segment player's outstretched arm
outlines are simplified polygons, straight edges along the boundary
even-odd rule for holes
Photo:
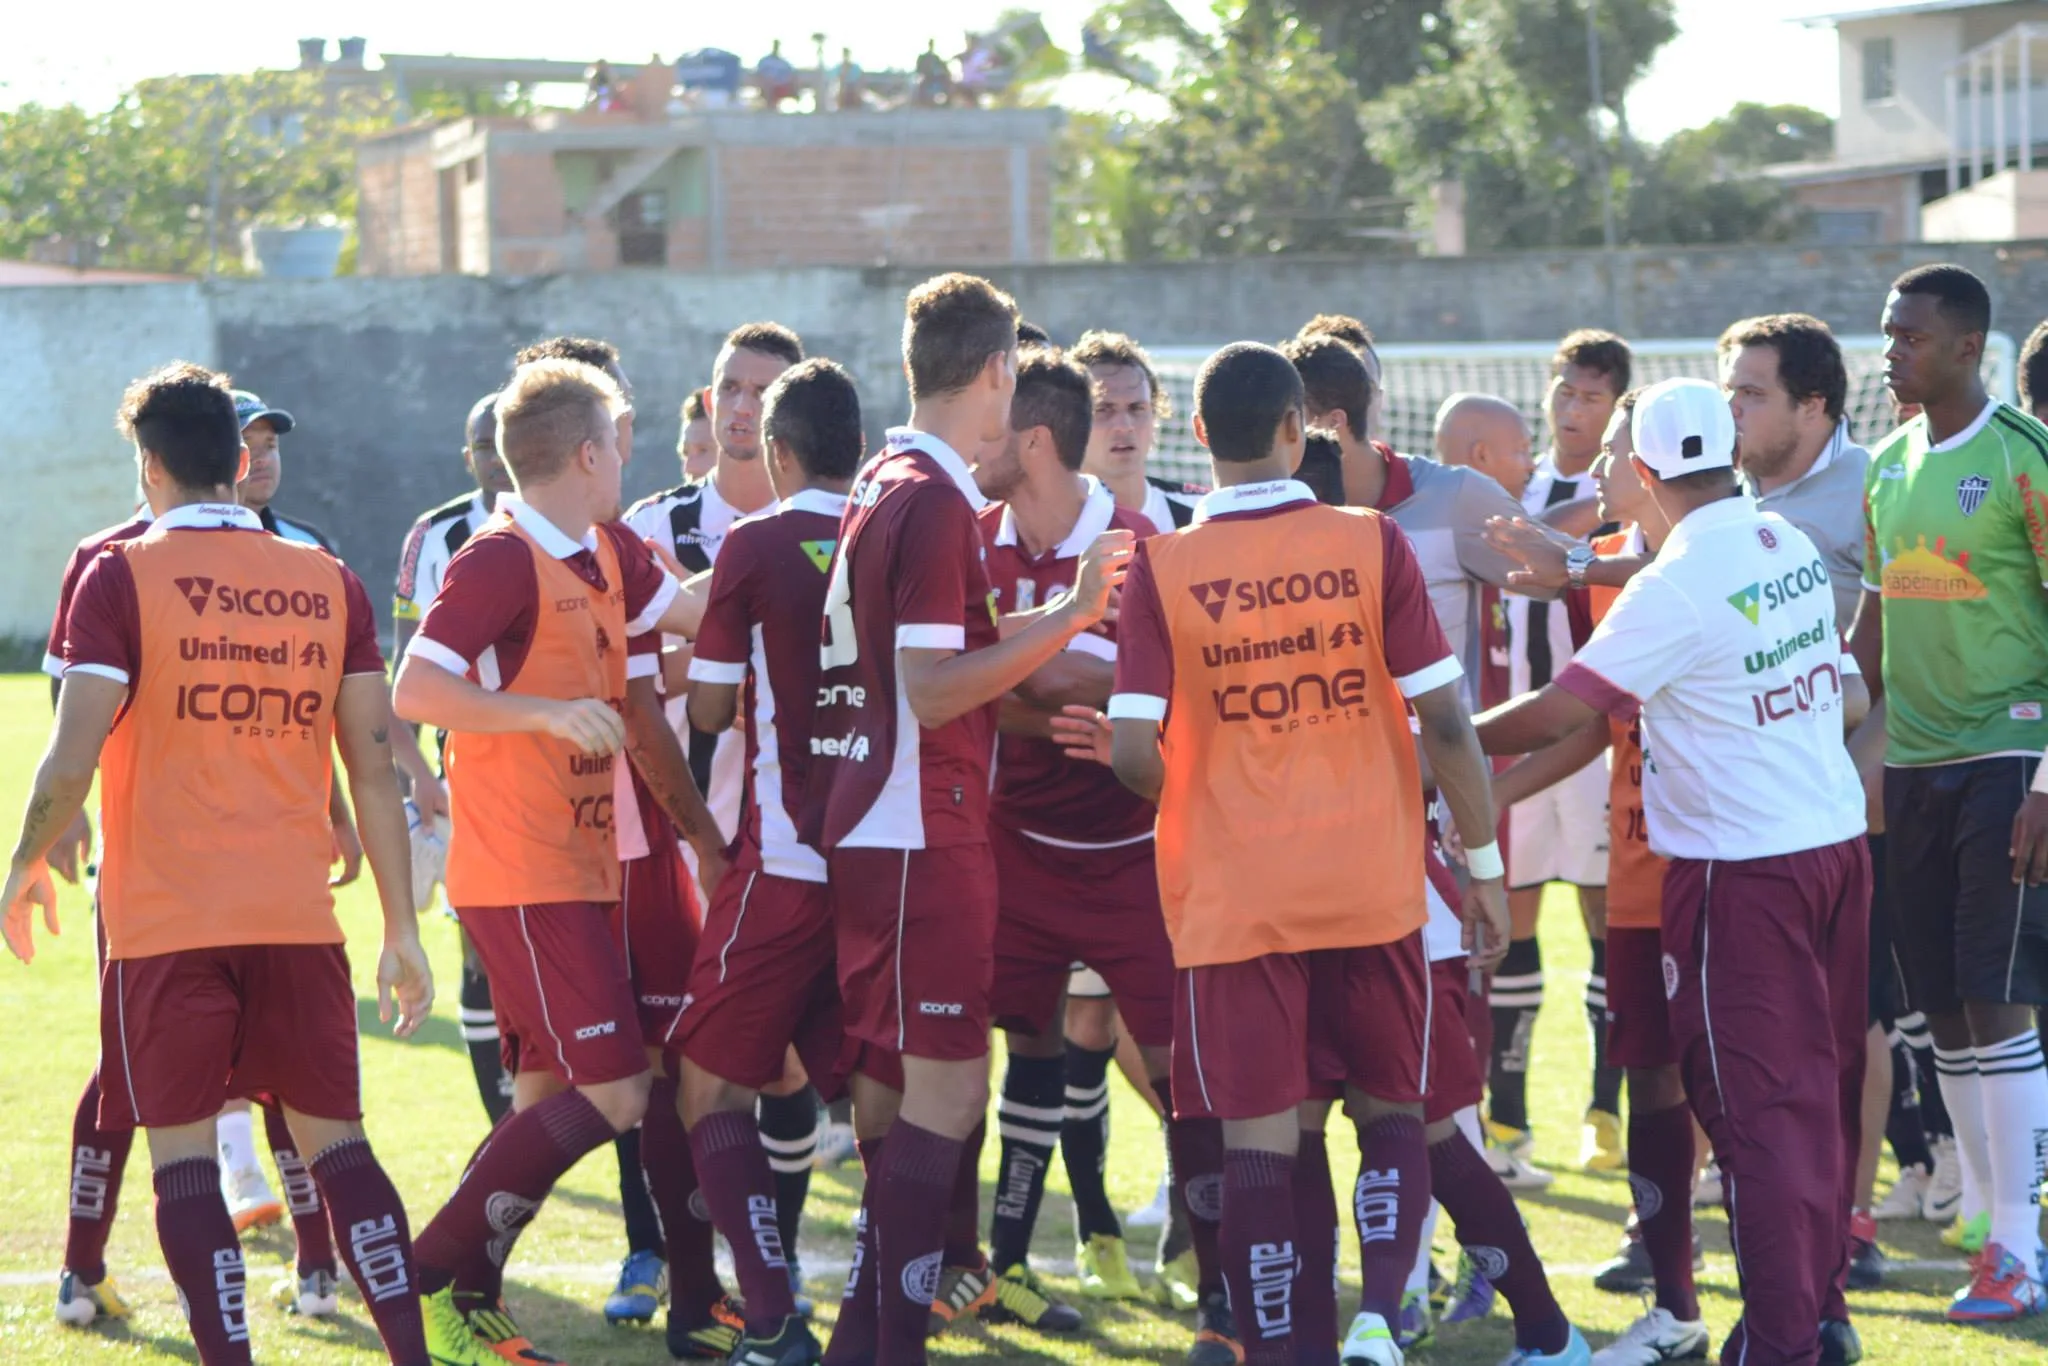
[[[1160,747],[1160,722],[1150,718],[1122,716],[1111,719],[1110,764],[1118,779],[1125,787],[1145,799],[1156,803],[1163,788],[1165,769],[1163,754]]]
[[[1578,697],[1552,683],[1535,692],[1526,693],[1476,717],[1472,721],[1484,753],[1491,755],[1531,754],[1558,741],[1601,716],[1600,712]]]
[[[675,731],[668,723],[651,677],[628,679],[625,718],[629,758],[657,801],[698,856],[701,882],[707,892],[716,886],[725,866],[724,841],[717,825],[696,785]],[[694,691],[691,700],[693,724],[697,702]]]
[[[574,744],[589,754],[615,754],[624,746],[624,723],[609,703],[593,698],[562,700],[489,690],[415,653],[405,657],[392,689],[392,705],[401,719],[456,732],[487,733],[542,732]]]
[[[967,652],[938,649],[903,648],[897,652],[908,706],[922,727],[936,728],[1001,697],[1062,651],[1074,637],[1105,618],[1112,591],[1121,583],[1135,546],[1134,534],[1121,529],[1102,533],[1081,557],[1074,588],[1025,628],[984,649]]]
[[[390,1023],[396,1003],[398,1037],[411,1036],[430,1014],[434,993],[431,971],[418,934],[416,909],[412,900],[411,847],[404,807],[392,758],[391,736],[396,724],[391,710],[390,690],[381,674],[361,673],[343,677],[336,700],[335,735],[356,815],[356,828],[378,892],[384,925],[378,972],[380,1019]]]
[[[1486,542],[1497,550],[1521,561],[1524,567],[1508,575],[1508,586],[1525,595],[1542,597],[1560,592],[1569,585],[1565,553],[1584,542],[1521,517],[1493,517],[1486,523]],[[1587,584],[1620,589],[1655,558],[1647,553],[1595,557],[1585,572]]]
[[[1017,684],[1015,691],[1018,697],[1031,706],[1046,712],[1053,712],[1069,706],[1105,707],[1113,689],[1115,666],[1112,659],[1070,648],[1064,649]]]
[[[1550,787],[1583,769],[1610,745],[1611,733],[1604,718],[1596,718],[1560,740],[1522,758],[1507,769],[1491,777],[1494,804],[1498,810],[1504,810]]]
[[[1486,760],[1463,699],[1460,680],[1455,679],[1409,699],[1420,724],[1419,738],[1443,801],[1460,831],[1491,832],[1497,828],[1497,814]],[[1490,838],[1485,845],[1467,847],[1467,865],[1472,877],[1462,914],[1466,927],[1464,945],[1475,966],[1486,969],[1506,953],[1510,933],[1504,873],[1496,846]]]
[[[80,670],[66,676],[59,696],[56,720],[50,743],[36,773],[0,901],[8,947],[24,962],[33,960],[32,904],[41,904],[47,931],[58,934],[54,890],[50,885],[44,857],[83,808],[99,764],[101,750],[128,692],[127,683]]]

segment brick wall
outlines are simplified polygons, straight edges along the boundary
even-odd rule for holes
[[[435,169],[430,130],[411,135],[379,139],[358,149],[358,273],[369,275],[403,275],[437,273],[442,267],[441,186]]]
[[[726,261],[732,269],[799,264],[868,265],[891,261],[985,264],[1013,260],[1009,147],[793,146],[727,151],[721,158]]]

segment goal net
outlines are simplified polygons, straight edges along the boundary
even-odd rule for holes
[[[1507,399],[1521,408],[1531,423],[1539,453],[1548,443],[1544,406],[1555,342],[1484,344],[1390,344],[1378,346],[1385,390],[1381,436],[1398,451],[1411,454],[1434,454],[1433,421],[1443,399],[1458,392],[1486,393]],[[1167,347],[1150,351],[1161,383],[1172,400],[1172,417],[1161,423],[1151,466],[1160,476],[1207,484],[1210,462],[1192,434],[1193,381],[1213,347]],[[1893,403],[1883,384],[1882,336],[1840,337],[1849,379],[1847,413],[1854,439],[1867,445],[1880,439],[1895,426]],[[1682,376],[1717,379],[1716,343],[1712,338],[1631,342],[1634,365],[1633,382],[1639,385]],[[2014,400],[2017,349],[2010,334],[1992,333],[1987,340],[1983,378],[1994,397]]]

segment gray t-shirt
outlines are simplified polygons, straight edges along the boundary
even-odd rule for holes
[[[1810,470],[1797,480],[1759,495],[1747,476],[1741,482],[1761,512],[1777,513],[1802,531],[1814,543],[1829,571],[1839,629],[1846,631],[1854,619],[1862,587],[1865,531],[1864,498],[1870,460],[1869,451],[1851,441],[1847,421],[1843,421]]]
[[[1515,517],[1523,510],[1494,479],[1463,466],[1448,466],[1424,457],[1395,455],[1390,458],[1381,509],[1394,519],[1413,544],[1433,607],[1457,659],[1463,667],[1467,704],[1476,708],[1476,691],[1484,663],[1480,596],[1483,585],[1506,586],[1508,574],[1523,565],[1488,545],[1483,531],[1490,516]]]

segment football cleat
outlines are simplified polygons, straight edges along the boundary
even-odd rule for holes
[[[1598,1174],[1626,1172],[1627,1162],[1623,1125],[1619,1116],[1594,1107],[1586,1112],[1581,1152],[1581,1166],[1585,1171]]]
[[[1098,1234],[1091,1237],[1076,1250],[1081,1292],[1087,1297],[1102,1300],[1142,1300],[1145,1293],[1130,1269],[1124,1239],[1112,1235]]]
[[[420,1298],[423,1326],[430,1362],[435,1366],[502,1366],[505,1361],[518,1359],[503,1357],[478,1336],[465,1314],[456,1306],[451,1286]],[[529,1360],[553,1360],[549,1358],[535,1358]]]
[[[1929,1222],[1946,1225],[1960,1215],[1963,1183],[1962,1163],[1956,1140],[1951,1135],[1933,1138],[1931,1146],[1934,1157],[1934,1167],[1927,1186],[1920,1217]]]
[[[1662,1307],[1653,1307],[1613,1341],[1591,1356],[1591,1366],[1652,1366],[1656,1363],[1680,1361],[1705,1361],[1711,1341],[1703,1322],[1681,1320]]]
[[[815,1307],[813,1302],[805,1292],[803,1270],[799,1259],[793,1255],[787,1257],[787,1270],[790,1289],[796,1312],[799,1316],[807,1319],[811,1317]]]
[[[1940,1241],[1946,1246],[1963,1251],[1973,1258],[1982,1252],[1988,1240],[1990,1225],[1990,1216],[1987,1210],[1966,1220],[1960,1219],[1952,1223],[1941,1232]]]
[[[603,1311],[606,1321],[615,1325],[625,1323],[650,1324],[667,1296],[667,1271],[665,1259],[656,1252],[643,1251],[630,1254],[623,1262],[616,1286],[604,1304]]]
[[[1824,1319],[1819,1326],[1820,1351],[1817,1360],[1819,1366],[1852,1366],[1863,1359],[1864,1352],[1860,1337],[1852,1323],[1847,1320]]]
[[[1724,1203],[1724,1185],[1721,1171],[1717,1161],[1710,1161],[1701,1171],[1695,1184],[1692,1196],[1693,1208],[1718,1208]]]
[[[1244,1353],[1237,1339],[1233,1317],[1225,1294],[1218,1292],[1204,1298],[1199,1309],[1197,1334],[1185,1360],[1186,1366],[1242,1366]]]
[[[799,1316],[791,1316],[784,1320],[776,1336],[770,1339],[757,1339],[743,1336],[730,1357],[731,1366],[815,1366],[821,1359],[820,1347],[805,1320]]]
[[[1486,1125],[1487,1142],[1484,1155],[1489,1166],[1510,1190],[1535,1190],[1548,1188],[1554,1180],[1553,1175],[1536,1167],[1533,1162],[1533,1135],[1530,1131],[1497,1124],[1489,1120]]]
[[[320,1268],[305,1275],[291,1274],[276,1281],[271,1288],[272,1303],[285,1313],[308,1318],[320,1318],[335,1314],[339,1307],[338,1279],[334,1273]]]
[[[1526,1348],[1517,1348],[1501,1361],[1501,1366],[1589,1366],[1593,1359],[1589,1346],[1577,1327],[1569,1327],[1567,1343],[1557,1352],[1544,1352]]]
[[[1427,1290],[1410,1290],[1404,1294],[1396,1333],[1397,1344],[1405,1353],[1425,1345],[1432,1340],[1434,1332],[1434,1317]]]
[[[1157,1266],[1151,1294],[1152,1301],[1166,1309],[1184,1311],[1196,1309],[1200,1303],[1198,1262],[1191,1247],[1176,1257]]]
[[[1932,1181],[1932,1172],[1916,1164],[1901,1169],[1898,1177],[1884,1199],[1873,1208],[1872,1215],[1878,1221],[1913,1219],[1922,1219]]]
[[[1485,1318],[1491,1313],[1496,1297],[1495,1289],[1468,1255],[1461,1251],[1457,1272],[1444,1310],[1440,1316],[1440,1323],[1447,1325]]]
[[[499,1366],[508,1362],[520,1366],[561,1366],[562,1359],[539,1349],[515,1323],[502,1299],[483,1303],[480,1296],[473,1305],[464,1305],[465,1296],[453,1300],[467,1324],[474,1340],[484,1347],[487,1361]]]
[[[62,1323],[76,1327],[87,1327],[100,1318],[126,1320],[132,1311],[121,1296],[110,1273],[96,1284],[89,1284],[74,1272],[66,1269],[61,1273],[56,1306],[56,1317]]]
[[[2039,1314],[2048,1303],[2048,1289],[2044,1289],[2037,1266],[2028,1266],[2001,1245],[1990,1242],[1978,1258],[1972,1282],[1954,1297],[1946,1314],[1950,1321],[1962,1323],[2007,1322]]]
[[[1034,1272],[1025,1264],[1020,1263],[1010,1267],[992,1282],[993,1303],[978,1305],[978,1317],[986,1323],[1017,1323],[1040,1331],[1062,1333],[1077,1331],[1082,1325],[1082,1317],[1076,1309],[1052,1298]]]
[[[995,1275],[985,1259],[980,1268],[944,1267],[941,1272],[939,1285],[931,1303],[927,1336],[936,1336],[963,1316],[971,1316],[996,1302]]]
[[[277,1224],[284,1216],[284,1206],[270,1188],[260,1168],[251,1167],[240,1170],[222,1169],[221,1180],[222,1192],[237,1234],[244,1233],[253,1228]]]
[[[1123,1223],[1126,1228],[1154,1228],[1166,1226],[1171,1216],[1171,1207],[1169,1174],[1163,1171],[1159,1184],[1151,1203],[1125,1217]]]
[[[743,1309],[728,1295],[714,1302],[703,1320],[695,1323],[679,1318],[672,1300],[665,1329],[665,1339],[671,1357],[678,1360],[727,1360],[741,1341],[745,1327]]]
[[[1377,1313],[1361,1312],[1355,1316],[1340,1349],[1340,1359],[1344,1366],[1404,1366],[1404,1355],[1385,1319]]]
[[[1868,1290],[1880,1287],[1883,1283],[1887,1265],[1885,1257],[1876,1241],[1877,1230],[1875,1220],[1869,1211],[1853,1211],[1850,1222],[1851,1258],[1847,1274],[1847,1287],[1854,1290]]]

